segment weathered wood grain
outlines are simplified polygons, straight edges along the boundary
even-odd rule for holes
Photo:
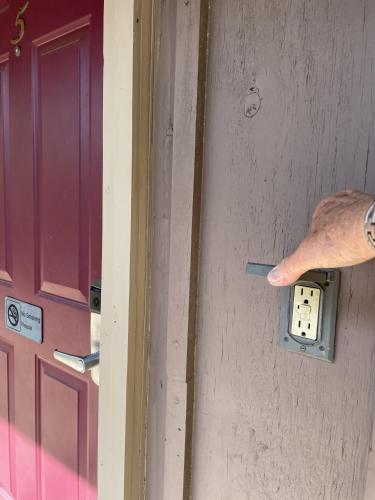
[[[372,441],[370,449],[368,464],[367,474],[366,487],[365,491],[364,500],[375,500],[375,442],[374,427],[373,425],[372,436]]]
[[[176,7],[175,2],[155,2],[154,17],[154,55],[154,91],[153,95],[154,115],[152,165],[152,213],[151,268],[150,313],[150,367],[148,405],[146,473],[146,500],[162,500],[163,491],[165,454],[166,371],[166,361],[168,280],[169,276],[168,271],[170,224],[171,169],[173,138],[173,102],[175,25]]]
[[[337,190],[355,188],[375,192],[374,102],[375,76],[375,3],[371,0],[288,0],[251,0],[212,0],[208,58],[204,179],[199,301],[199,325],[193,471],[193,500],[358,500],[363,499],[374,411],[375,377],[375,268],[373,263],[344,271],[340,295],[335,363],[331,365],[281,350],[277,345],[279,294],[261,278],[250,277],[244,273],[246,261],[275,263],[295,247],[307,230],[309,219],[318,200]],[[245,116],[250,88],[258,88],[262,106],[252,119]]]
[[[125,472],[125,499],[144,500],[145,490],[144,479],[145,473],[146,419],[146,406],[148,383],[148,367],[149,283],[148,275],[149,265],[150,230],[149,225],[151,187],[150,182],[150,159],[152,118],[152,65],[153,61],[152,46],[152,3],[148,0],[137,0],[134,4],[134,53],[133,80],[133,146],[131,238],[129,315],[129,326],[126,417]]]
[[[197,269],[202,148],[202,132],[203,117],[200,113],[204,80],[198,86],[202,71],[201,57],[205,57],[204,46],[201,42],[202,24],[207,17],[207,2],[200,0],[156,1],[156,67],[154,100],[153,203],[152,207],[154,232],[152,241],[150,334],[151,342],[146,497],[152,500],[176,500],[188,495],[190,483],[191,420],[192,398],[192,379],[194,364],[194,341]],[[206,25],[203,31],[205,37],[207,30]]]

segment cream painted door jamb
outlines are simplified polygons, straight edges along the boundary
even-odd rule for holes
[[[130,249],[132,156],[132,106],[133,84],[133,0],[105,0],[104,11],[104,82],[103,147],[103,249],[102,272],[102,316],[99,407],[98,491],[100,500],[124,500],[126,398],[128,349]]]
[[[147,311],[148,227],[149,184],[148,167],[150,140],[150,117],[152,0],[104,0],[104,104],[103,127],[103,250],[102,273],[102,315],[99,412],[98,484],[99,500],[134,500],[143,498],[147,351],[146,346]]]

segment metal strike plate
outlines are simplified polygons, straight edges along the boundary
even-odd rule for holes
[[[101,281],[97,281],[91,285],[90,290],[90,308],[91,312],[97,313],[100,314],[101,312]]]
[[[318,269],[307,272],[296,282],[292,286],[280,287],[280,312],[279,345],[290,351],[300,353],[330,362],[334,361],[334,349],[337,309],[340,278],[340,271],[327,269]],[[319,313],[317,330],[317,334],[312,339],[306,334],[306,338],[292,333],[293,307],[296,287],[306,287],[319,290]],[[253,275],[266,277],[268,273],[275,266],[264,264],[248,263],[246,267],[246,272]]]
[[[90,308],[91,312],[90,317],[91,345],[91,353],[99,352],[100,348],[101,317],[101,281],[97,281],[91,285],[90,290]],[[91,369],[91,377],[95,384],[99,386],[100,374],[100,364]]]

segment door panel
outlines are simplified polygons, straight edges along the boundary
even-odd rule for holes
[[[39,447],[38,462],[37,467],[40,474],[39,478],[42,498],[53,498],[56,491],[56,480],[60,485],[64,485],[64,495],[60,498],[78,499],[85,496],[83,490],[79,495],[80,476],[87,477],[87,435],[86,431],[88,426],[87,417],[87,385],[70,374],[68,374],[56,367],[39,359],[37,363],[37,385],[36,389],[38,402],[37,415],[37,440]],[[60,463],[64,464],[74,473],[71,481],[66,481],[66,475],[65,468],[56,467],[56,462],[50,460],[51,454]]]
[[[92,381],[89,373],[81,375],[55,361],[52,354],[55,349],[80,355],[90,354],[90,314],[88,306],[89,284],[100,278],[101,266],[102,114],[102,83],[103,55],[102,46],[103,2],[96,0],[55,2],[32,0],[23,14],[26,34],[20,44],[22,53],[17,58],[10,40],[18,33],[14,24],[20,2],[14,2],[0,14],[0,192],[2,199],[0,214],[0,368],[2,377],[0,387],[0,445],[0,497],[4,491],[13,498],[21,500],[52,499],[96,499],[98,388]],[[4,324],[4,299],[7,295],[41,307],[43,311],[43,343],[38,344],[7,330]]]
[[[193,500],[359,500],[363,498],[374,411],[375,353],[375,269],[373,263],[343,270],[339,304],[335,362],[330,364],[285,351],[277,345],[279,322],[279,291],[269,286],[264,279],[244,274],[246,262],[276,263],[293,249],[305,234],[315,205],[323,197],[343,188],[355,188],[375,192],[374,104],[375,72],[375,3],[371,0],[354,2],[338,0],[305,2],[212,0],[210,9],[202,220],[194,439]],[[252,118],[246,105],[257,102],[255,94],[260,96],[260,109]]]
[[[86,17],[63,28],[46,35],[34,42],[33,65],[33,89],[36,186],[35,198],[37,227],[36,250],[38,289],[46,293],[72,300],[87,303],[89,264],[89,248],[88,244],[89,228],[88,204],[89,170],[89,137],[90,90],[89,85],[90,53],[89,38],[90,18]]]
[[[9,153],[10,142],[9,133],[9,63],[8,54],[4,54],[0,59],[0,195],[1,199],[0,220],[0,280],[11,281],[11,256],[10,239],[11,230],[9,201],[10,160]]]
[[[0,341],[0,448],[1,452],[0,469],[0,497],[2,490],[10,492],[14,490],[14,449],[12,423],[14,422],[14,360],[12,347]]]

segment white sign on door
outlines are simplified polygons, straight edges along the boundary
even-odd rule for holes
[[[23,302],[9,297],[5,297],[5,324],[6,328],[38,343],[42,343],[43,319],[42,310],[40,307]]]

